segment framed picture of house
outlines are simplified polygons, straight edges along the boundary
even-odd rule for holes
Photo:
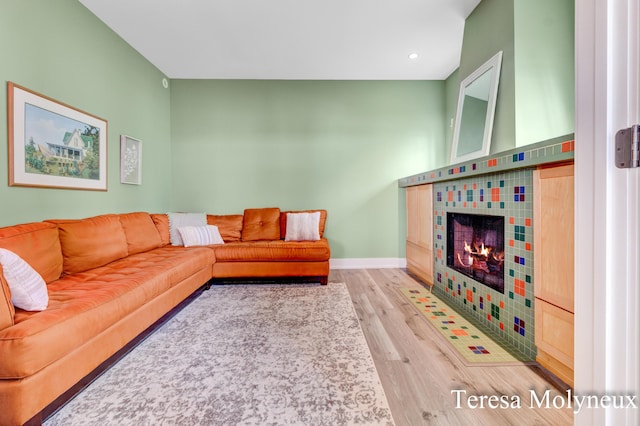
[[[121,183],[126,184],[141,185],[142,181],[142,141],[125,135],[121,135]]]
[[[103,119],[8,81],[8,110],[9,186],[18,186],[107,191],[107,121]]]

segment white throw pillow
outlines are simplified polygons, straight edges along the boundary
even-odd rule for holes
[[[225,244],[220,234],[218,227],[214,225],[206,225],[204,226],[193,226],[179,227],[178,229],[185,247],[210,245],[215,244]]]
[[[287,213],[285,241],[315,241],[320,240],[319,230],[320,212],[306,213]]]
[[[0,248],[0,262],[2,265],[4,276],[9,286],[12,297],[12,302],[15,307],[28,311],[41,311],[47,308],[49,299],[45,282],[41,276],[25,261],[20,256],[9,250]]]
[[[178,228],[186,226],[206,226],[207,222],[206,213],[167,213],[169,221],[170,239],[171,244],[175,246],[180,246],[184,245],[180,234]]]

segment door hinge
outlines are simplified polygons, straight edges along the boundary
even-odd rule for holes
[[[615,156],[616,166],[619,168],[631,168],[640,167],[640,125],[636,124],[628,128],[620,130],[616,133],[615,142]]]

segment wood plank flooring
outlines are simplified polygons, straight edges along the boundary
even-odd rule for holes
[[[433,327],[397,290],[402,287],[421,287],[419,283],[400,269],[332,270],[329,278],[330,282],[345,282],[348,288],[379,374],[395,421],[397,425],[569,425],[573,424],[572,410],[565,408],[554,408],[553,403],[567,405],[567,394],[545,379],[542,369],[535,366],[516,366],[468,367],[459,360],[453,349]],[[537,408],[536,400],[531,408],[531,390],[540,400],[549,389],[549,408]],[[482,409],[479,401],[467,400],[470,395],[498,398],[492,404],[499,408],[489,408],[490,403],[485,398]],[[521,408],[500,408],[501,396],[511,405],[519,398]],[[466,396],[460,391],[460,409],[456,407],[457,399],[452,390],[466,391]]]

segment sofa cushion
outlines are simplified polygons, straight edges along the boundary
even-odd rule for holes
[[[161,242],[161,246],[164,246],[170,244],[170,237],[169,222],[167,214],[151,214],[152,221],[153,221],[160,236]]]
[[[133,212],[135,213],[120,214],[119,218],[125,233],[129,255],[135,254],[156,248],[162,245],[161,237],[150,215],[144,212]]]
[[[187,226],[203,226],[207,225],[206,213],[168,213],[171,245],[176,246],[182,246],[184,245],[180,234],[178,230],[180,227]]]
[[[58,227],[54,224],[45,222],[36,222],[0,228],[0,247],[10,250],[18,255],[33,267],[44,280],[48,283],[58,279],[61,275],[63,270],[63,257],[59,237]]]
[[[2,264],[0,266],[0,330],[9,327],[14,324],[14,320],[15,310],[14,306],[11,300],[11,292],[8,284],[3,274]]]
[[[320,212],[319,231],[320,238],[324,238],[325,226],[326,228],[327,211],[322,209],[316,210],[307,210],[289,211],[285,211],[281,212],[280,219],[281,239],[285,239],[286,235],[287,223],[287,213],[307,213]]]
[[[207,215],[207,223],[210,225],[214,225],[218,227],[220,234],[225,242],[240,241],[242,233],[243,221],[243,215]]]
[[[259,209],[245,209],[244,212],[242,234],[242,241],[275,240],[280,240],[280,208],[261,208]]]
[[[319,228],[320,212],[313,212],[311,213],[287,213],[287,217],[285,241],[316,241],[320,239],[319,232]]]
[[[50,220],[58,226],[63,256],[63,274],[71,274],[81,272],[104,265],[127,256],[128,252],[126,236],[118,216],[114,214],[108,214],[80,220]]]
[[[179,227],[178,229],[185,247],[200,246],[219,244],[225,244],[218,230],[217,226],[213,225],[206,225],[204,226],[191,226]]]
[[[11,301],[15,307],[29,311],[41,311],[47,309],[48,301],[47,285],[41,276],[25,261],[20,257],[11,251],[0,247],[0,263],[3,269],[3,274],[11,292]]]
[[[13,326],[0,331],[0,379],[28,377],[79,347],[122,319],[177,284],[203,270],[210,271],[215,258],[212,250],[208,248],[188,248],[167,246],[120,259],[107,265],[80,273],[65,276],[48,286],[50,299],[49,308],[41,312],[27,312],[16,308]]]
[[[227,262],[262,261],[266,262],[273,261],[325,261],[329,260],[330,254],[330,250],[328,242],[325,238],[318,241],[287,242],[281,240],[248,242],[234,242],[219,246],[214,247],[216,262]]]

